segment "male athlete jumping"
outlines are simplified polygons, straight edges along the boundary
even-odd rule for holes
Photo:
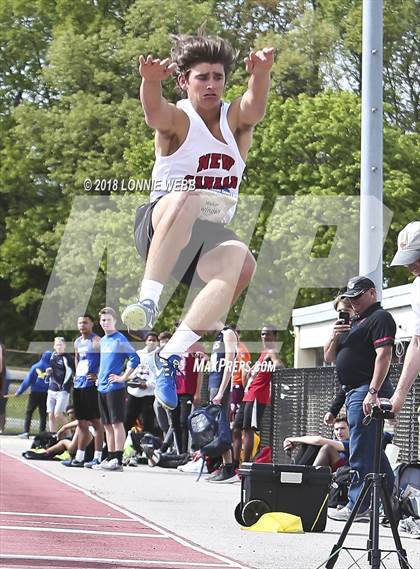
[[[147,260],[138,303],[128,306],[122,314],[122,319],[132,333],[139,335],[152,326],[158,315],[158,302],[165,283],[171,274],[186,284],[202,287],[177,330],[160,354],[163,367],[156,384],[156,397],[166,408],[173,409],[177,403],[175,377],[181,354],[200,338],[202,331],[214,329],[216,321],[223,320],[230,307],[251,279],[256,267],[255,261],[249,250],[225,224],[229,223],[235,213],[239,188],[255,125],[264,117],[274,55],[273,47],[252,52],[245,60],[246,69],[250,76],[246,92],[229,104],[221,100],[228,75],[236,59],[232,46],[222,39],[202,36],[178,36],[171,53],[171,60],[140,56],[140,74],[142,78],[140,96],[147,125],[155,129],[155,145],[156,159],[152,175],[155,184],[150,203],[138,208],[135,225],[136,246],[140,254]],[[162,95],[161,83],[176,70],[179,87],[185,97],[175,105],[168,102]],[[170,191],[184,189],[187,182],[195,191]]]

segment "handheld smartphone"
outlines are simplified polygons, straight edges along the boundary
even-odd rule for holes
[[[350,324],[350,313],[346,311],[341,310],[338,314],[338,318],[343,321],[343,324]]]

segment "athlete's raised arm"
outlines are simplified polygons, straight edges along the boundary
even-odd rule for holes
[[[169,103],[162,95],[162,89],[161,85],[162,81],[169,77],[177,67],[176,63],[171,63],[169,58],[163,59],[153,59],[150,54],[146,58],[142,55],[139,56],[139,72],[142,78],[140,90],[140,98],[144,112],[146,124],[157,131],[169,134],[174,133],[176,129],[176,114],[180,113],[173,104]]]
[[[267,47],[255,52],[251,51],[249,55],[245,60],[246,71],[250,74],[247,91],[232,103],[232,112],[236,128],[240,129],[245,127],[254,126],[263,119],[265,113],[270,82],[270,71],[274,61],[274,48]]]

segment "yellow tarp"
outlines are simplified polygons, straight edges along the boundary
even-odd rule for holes
[[[285,533],[303,533],[303,529],[301,519],[300,517],[287,513],[279,512],[270,512],[263,515],[256,523],[249,527],[242,527],[243,530],[262,532]]]

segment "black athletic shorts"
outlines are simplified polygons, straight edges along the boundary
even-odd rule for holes
[[[172,275],[179,281],[189,286],[201,286],[204,284],[197,274],[196,269],[200,256],[215,248],[218,245],[229,240],[240,240],[235,233],[221,224],[198,219],[195,222],[193,227],[190,241],[187,246],[183,249],[172,271]],[[153,210],[158,200],[151,203],[144,204],[138,207],[136,212],[134,233],[136,248],[142,258],[146,260],[151,242],[154,232],[152,222],[152,216]]]
[[[119,389],[103,393],[98,391],[98,396],[100,416],[102,423],[106,425],[124,422],[125,418],[126,394],[126,389]]]
[[[97,388],[94,385],[86,388],[73,388],[73,404],[74,406],[76,419],[81,420],[86,420],[99,419],[100,415],[99,413],[98,396]]]
[[[252,428],[258,431],[262,430],[261,429],[261,424],[262,418],[264,411],[267,406],[263,404],[256,401],[242,401],[238,411],[236,414],[233,427],[239,429]],[[254,415],[254,421],[253,418],[253,413]]]

